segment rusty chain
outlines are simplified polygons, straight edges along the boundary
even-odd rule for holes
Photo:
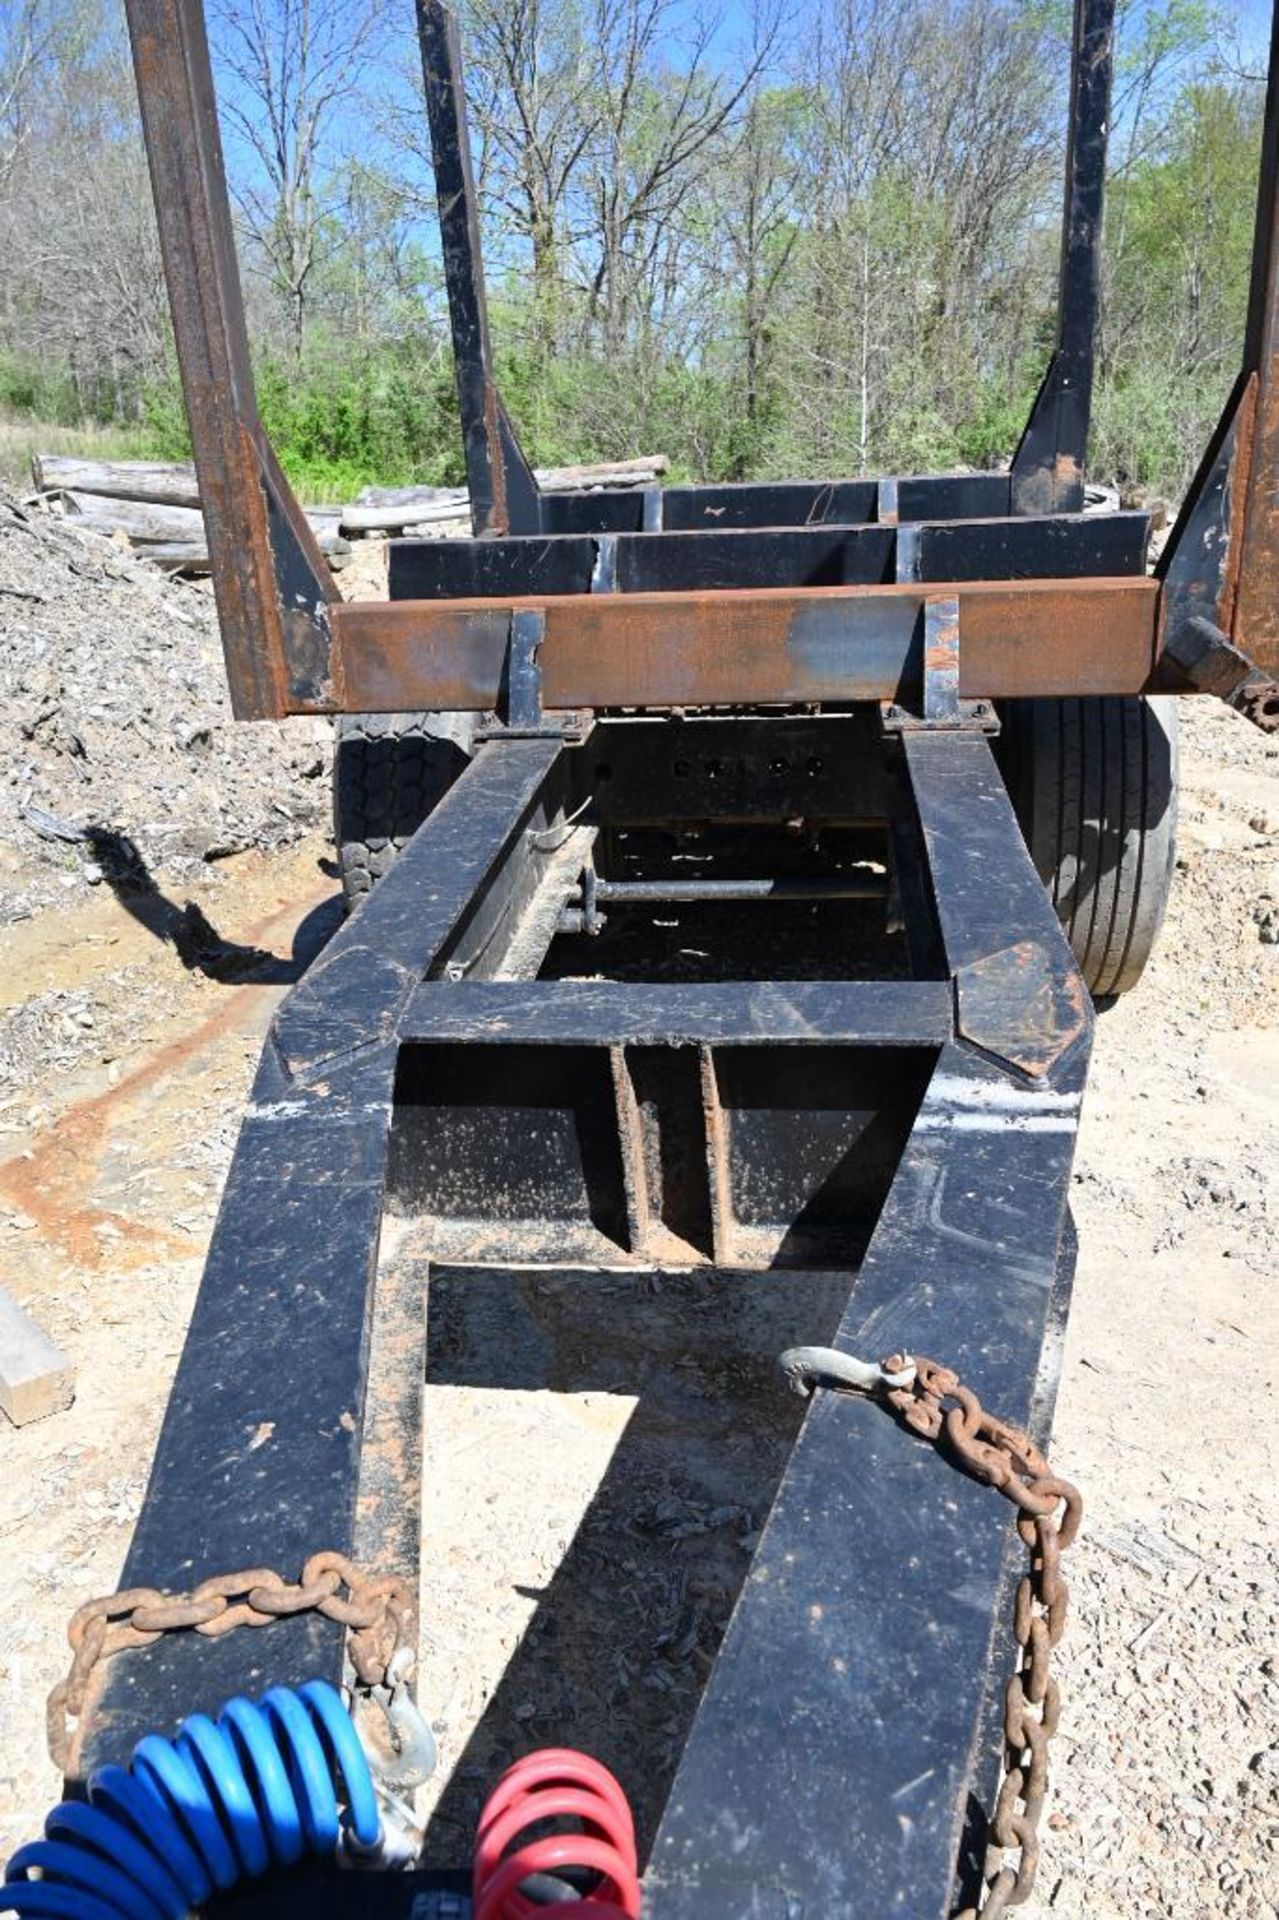
[[[884,1387],[884,1398],[910,1429],[947,1448],[968,1471],[1003,1494],[1019,1509],[1016,1527],[1030,1557],[1030,1568],[1017,1585],[1013,1630],[1021,1654],[1004,1692],[1004,1771],[988,1830],[983,1892],[977,1906],[965,1908],[955,1920],[995,1920],[1030,1897],[1039,1865],[1039,1823],[1047,1792],[1047,1750],[1059,1719],[1059,1693],[1050,1671],[1051,1652],[1061,1639],[1067,1616],[1068,1588],[1060,1569],[1060,1556],[1076,1538],[1083,1505],[1076,1487],[1057,1476],[1027,1434],[986,1411],[977,1396],[952,1371],[929,1359],[894,1355],[882,1362],[885,1375],[914,1369],[909,1384]]]
[[[165,1634],[186,1629],[215,1638],[243,1626],[262,1627],[281,1617],[314,1611],[349,1628],[350,1661],[362,1686],[383,1687],[397,1653],[416,1650],[416,1597],[407,1583],[395,1575],[368,1575],[337,1551],[320,1551],[306,1560],[299,1583],[289,1583],[272,1569],[257,1568],[211,1577],[184,1593],[137,1587],[87,1602],[75,1612],[67,1630],[73,1659],[66,1677],[50,1692],[47,1708],[47,1742],[54,1763],[65,1776],[78,1759],[79,1727],[91,1682],[100,1664],[121,1650],[151,1644]]]
[[[832,1349],[803,1347],[782,1355],[783,1371],[799,1392],[820,1383],[844,1390],[867,1391],[883,1399],[911,1430],[944,1448],[968,1471],[1003,1494],[1018,1507],[1017,1530],[1030,1555],[1030,1567],[1017,1586],[1013,1627],[1019,1651],[1017,1667],[1004,1688],[1004,1772],[988,1827],[983,1889],[977,1905],[965,1907],[953,1920],[995,1920],[1030,1897],[1039,1862],[1039,1824],[1047,1792],[1047,1750],[1059,1718],[1059,1692],[1050,1672],[1050,1655],[1065,1630],[1069,1590],[1060,1570],[1060,1556],[1075,1540],[1083,1510],[1076,1487],[1054,1474],[1046,1458],[1026,1433],[989,1413],[953,1371],[930,1359],[894,1354],[874,1366]]]
[[[983,1891],[978,1906],[965,1908],[955,1920],[996,1920],[1031,1896],[1038,1865],[1038,1830],[1047,1791],[1047,1748],[1059,1718],[1059,1697],[1049,1660],[1065,1628],[1069,1594],[1059,1559],[1076,1537],[1082,1510],[1080,1494],[1056,1474],[1026,1433],[991,1414],[951,1370],[932,1360],[894,1354],[874,1369],[829,1352],[830,1384],[876,1391],[912,1431],[948,1449],[963,1467],[1018,1506],[1017,1530],[1030,1555],[1030,1569],[1018,1584],[1013,1618],[1020,1659],[1004,1690],[1004,1773],[989,1824]],[[315,1611],[348,1627],[351,1661],[361,1684],[380,1687],[397,1652],[416,1646],[416,1606],[411,1589],[395,1575],[366,1575],[343,1555],[329,1551],[310,1556],[296,1585],[260,1567],[207,1579],[185,1594],[140,1587],[88,1602],[77,1610],[67,1630],[73,1656],[70,1671],[48,1696],[48,1741],[51,1757],[64,1774],[70,1770],[90,1681],[99,1665],[118,1650],[150,1644],[167,1632],[188,1629],[216,1638],[241,1626],[262,1626],[279,1617]],[[810,1385],[822,1377],[822,1349],[800,1349],[782,1361],[795,1385]]]

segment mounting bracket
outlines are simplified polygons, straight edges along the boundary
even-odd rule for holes
[[[540,655],[546,625],[544,609],[523,607],[512,610],[506,665],[501,694],[502,711],[476,728],[476,740],[550,738],[579,742],[590,732],[594,717],[573,708],[548,712],[543,709]]]
[[[886,734],[926,731],[977,731],[994,734],[1000,730],[992,701],[982,699],[968,700],[960,699],[960,608],[956,595],[938,595],[926,598],[923,610],[923,658],[921,711],[917,713],[897,702],[881,703],[881,725]]]

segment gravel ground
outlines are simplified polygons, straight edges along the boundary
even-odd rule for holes
[[[1182,814],[1178,871],[1163,938],[1141,987],[1100,1018],[1073,1189],[1081,1247],[1053,1457],[1085,1489],[1088,1517],[1071,1562],[1076,1611],[1062,1656],[1063,1722],[1047,1836],[1041,1910],[1073,1920],[1274,1920],[1279,1906],[1279,1464],[1275,1418],[1279,1347],[1279,948],[1272,942],[1279,889],[1279,748],[1213,703],[1183,702]]]
[[[210,587],[172,579],[110,540],[77,530],[0,492],[0,924],[29,915],[106,878],[188,880],[203,868],[249,849],[279,850],[325,825],[330,803],[331,726],[300,718],[281,724],[237,725],[231,717]]]
[[[257,1051],[274,1003],[337,918],[328,847],[327,730],[309,726],[232,728],[207,592],[167,582],[113,547],[30,521],[0,498],[0,721],[7,751],[0,824],[0,1277],[63,1344],[78,1370],[79,1399],[69,1413],[0,1438],[0,1852],[34,1831],[56,1786],[39,1737],[43,1696],[63,1667],[62,1630],[75,1603],[116,1584]],[[1185,702],[1181,852],[1165,937],[1141,989],[1101,1017],[1073,1190],[1082,1246],[1052,1457],[1085,1491],[1086,1529],[1071,1558],[1075,1609],[1060,1667],[1065,1705],[1032,1920],[1275,1920],[1279,1907],[1279,1506],[1274,1410],[1279,1328],[1274,1301],[1279,1171],[1279,749],[1218,708]],[[451,1541],[427,1597],[429,1693],[459,1754],[523,1644],[535,1595],[567,1555],[588,1570],[609,1545],[590,1512],[616,1443],[617,1408],[590,1391],[496,1392],[443,1377],[429,1388],[428,1538]],[[669,1486],[644,1452],[635,1479],[651,1522],[633,1553],[669,1578],[671,1614],[646,1620],[645,1714],[678,1721],[709,1650],[685,1620],[683,1593],[730,1594],[753,1539],[759,1504],[745,1485]],[[92,844],[48,838],[23,819],[35,806],[75,829],[104,825],[137,847],[155,892],[97,882]],[[530,1492],[495,1521],[480,1476],[490,1433]],[[481,1566],[492,1608],[476,1616],[472,1560],[500,1551],[504,1563]],[[682,1555],[707,1555],[686,1582]]]

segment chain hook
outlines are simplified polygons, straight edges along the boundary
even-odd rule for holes
[[[781,1354],[779,1363],[789,1389],[803,1397],[810,1397],[818,1387],[875,1394],[908,1388],[914,1384],[916,1377],[915,1363],[909,1355],[895,1354],[880,1362],[869,1362],[835,1348],[811,1345],[792,1347]]]
[[[358,1696],[377,1706],[386,1721],[392,1758],[388,1756],[383,1742],[365,1743],[371,1766],[379,1782],[398,1792],[411,1792],[425,1782],[436,1769],[438,1751],[433,1729],[414,1698],[408,1681],[416,1661],[412,1649],[402,1645],[387,1664],[385,1681],[359,1690]]]

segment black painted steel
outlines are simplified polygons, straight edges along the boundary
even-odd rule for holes
[[[715,983],[693,986],[655,986],[643,983],[558,981],[509,983],[431,982],[415,991],[401,1030],[403,1040],[473,1040],[503,1046],[532,1041],[544,1046],[660,1044],[664,1046],[770,1044],[802,1047],[838,1043],[890,1046],[940,1044],[951,1032],[952,998],[946,983],[909,981],[799,982],[759,985]]]
[[[661,529],[668,531],[722,531],[745,528],[809,527],[889,522],[883,509],[887,498],[895,499],[895,520],[1000,517],[1010,513],[1010,478],[1007,473],[983,472],[970,474],[905,476],[895,481],[862,480],[750,482],[667,487],[660,491]],[[599,531],[654,531],[646,516],[652,505],[647,491],[605,491],[588,495],[542,495],[542,529],[549,533],[589,533]]]
[[[358,1490],[376,1473],[391,1526],[395,1466],[361,1457],[379,1225],[385,1205],[420,1216],[441,1258],[512,1259],[768,1266],[858,1264],[840,1339],[862,1352],[903,1344],[945,1354],[1000,1411],[1023,1418],[1046,1387],[1041,1357],[1052,1287],[1063,1276],[1066,1185],[1091,1024],[1082,989],[983,738],[959,732],[885,739],[860,721],[781,718],[693,723],[617,722],[585,747],[504,739],[479,756],[276,1017],[250,1105],[125,1579],[178,1587],[232,1566],[262,1562],[292,1574],[318,1544],[352,1548]],[[871,1407],[823,1397],[809,1414],[678,1774],[648,1873],[646,1912],[664,1916],[764,1913],[780,1898],[811,1912],[942,1914],[960,1840],[965,1793],[989,1730],[983,1717],[1004,1561],[1005,1511]],[[558,908],[597,832],[572,765],[624,764],[628,733],[644,744],[698,735],[803,759],[796,742],[849,743],[881,764],[876,791],[907,851],[894,884],[918,971],[942,963],[936,980],[538,980],[536,950],[505,978],[533,920],[551,940]],[[237,1691],[341,1669],[338,1631],[310,1616],[212,1644],[185,1636],[118,1659],[92,1722],[88,1761],[121,1757],[136,1734]],[[391,1530],[404,1560],[403,1516]]]
[[[886,898],[887,877],[868,872],[860,876],[817,876],[809,878],[791,877],[763,879],[597,881],[592,892],[600,904],[627,905],[694,902],[776,902]]]
[[[184,1588],[211,1574],[268,1565],[295,1580],[305,1557],[323,1546],[352,1550],[369,1328],[383,1197],[397,1026],[417,984],[483,901],[507,888],[527,852],[529,823],[545,824],[559,750],[552,742],[526,742],[479,754],[371,897],[340,931],[277,1015],[254,1084],[122,1583]],[[185,1713],[213,1709],[233,1693],[317,1676],[340,1679],[342,1630],[312,1614],[220,1640],[178,1635],[112,1662],[86,1747],[86,1766],[127,1758],[136,1737],[153,1730],[170,1735]]]
[[[728,1920],[795,1913],[942,1920],[949,1908],[975,1747],[988,1733],[982,1710],[1010,1518],[1002,1504],[868,1401],[821,1392],[810,1410],[684,1754],[644,1881],[649,1920]],[[898,1348],[944,1356],[993,1408],[1023,1422],[1044,1390],[1049,1309],[1064,1243],[1069,1172],[1091,1028],[1073,961],[1028,858],[987,744],[978,737],[916,735],[903,746],[926,843],[949,966],[957,978],[1019,944],[1061,1015],[1043,1035],[1054,1065],[1034,1079],[957,1040],[943,1048],[864,1264],[854,1281],[837,1345],[872,1358]]]
[[[1083,504],[1084,468],[1090,419],[1100,281],[1103,208],[1111,94],[1115,0],[1075,0],[1071,89],[1059,284],[1057,341],[1054,354],[1013,462],[1010,507],[1015,514],[1078,510]]]
[[[259,1073],[125,1579],[187,1586],[208,1572],[259,1562],[292,1574],[316,1545],[354,1546],[357,1493],[375,1473],[390,1527],[396,1474],[383,1439],[361,1467],[379,1225],[385,1205],[421,1219],[437,1258],[770,1267],[848,1263],[853,1277],[840,1342],[865,1353],[903,1344],[944,1355],[1003,1413],[1024,1419],[1045,1393],[1049,1303],[1068,1275],[1066,1187],[1091,1025],[1081,986],[983,738],[958,731],[880,738],[869,719],[614,723],[583,747],[503,739],[478,757],[278,1014]],[[1006,1510],[870,1406],[823,1396],[809,1413],[678,1773],[646,1879],[646,1912],[658,1919],[781,1912],[943,1914],[972,1782],[990,1764],[989,1665],[1005,1586]],[[768,752],[802,767],[847,747],[879,766],[872,793],[899,849],[893,893],[910,926],[915,979],[538,980],[538,959],[600,833],[628,833],[592,817],[590,792],[626,789],[601,773],[635,755],[636,782],[655,741],[714,741],[702,764]],[[186,1636],[118,1658],[92,1722],[89,1762],[121,1757],[136,1734],[238,1691],[341,1669],[338,1631],[310,1616],[212,1644]],[[280,1887],[275,1912],[302,1913],[303,1891]],[[349,1889],[338,1885],[323,1911],[345,1912]],[[867,910],[838,899],[803,910]],[[407,1338],[399,1367],[421,1364]],[[390,1530],[405,1559],[403,1516]]]
[[[417,14],[454,355],[454,364],[474,533],[535,532],[539,526],[539,493],[495,385],[488,325],[478,213],[467,127],[460,35],[455,17],[437,0],[418,0]]]
[[[586,799],[601,823],[730,821],[768,823],[799,819],[818,827],[826,822],[887,819],[895,810],[875,714],[864,709],[846,714],[805,717],[779,712],[769,716],[767,727],[750,718],[657,719],[599,724],[581,754],[570,759],[575,805]]]
[[[910,580],[949,582],[993,579],[1111,577],[1143,571],[1150,522],[1142,513],[911,524],[908,528],[877,525],[642,534],[546,536],[475,541],[401,540],[389,543],[389,581],[393,599],[505,598],[513,595],[712,590],[795,585],[823,586],[887,583],[901,578],[897,553],[911,535]]]

